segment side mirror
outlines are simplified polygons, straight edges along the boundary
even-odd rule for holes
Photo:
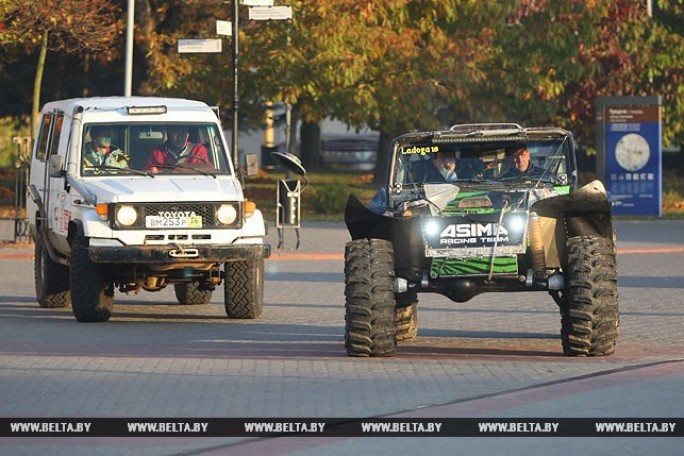
[[[64,177],[64,157],[61,155],[51,155],[48,162],[49,176],[52,177]]]
[[[252,176],[258,174],[259,170],[259,160],[257,154],[251,153],[245,155],[244,160],[245,158],[245,171],[247,176]]]
[[[306,171],[298,157],[290,153],[286,152],[273,152],[272,156],[281,162],[282,165],[288,170],[298,175],[302,176],[306,176]]]

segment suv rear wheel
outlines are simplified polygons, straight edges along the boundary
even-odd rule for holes
[[[35,241],[34,270],[35,288],[37,299],[40,306],[46,308],[60,308],[68,306],[71,302],[71,298],[69,290],[69,267],[57,263],[52,260],[42,239],[39,236]]]
[[[88,238],[81,235],[75,235],[71,244],[71,254],[70,281],[72,308],[75,318],[81,322],[101,322],[109,320],[113,309],[113,284],[106,281],[102,265],[94,263],[89,259],[88,248],[89,242]]]
[[[211,300],[213,291],[204,287],[200,282],[194,281],[196,282],[178,283],[174,284],[174,292],[180,305],[195,305],[208,304]]]
[[[374,239],[358,239],[347,243],[345,250],[345,347],[349,356],[392,356],[396,351],[396,306],[394,288],[394,255],[392,243],[386,240]]]
[[[611,239],[588,236],[579,236],[567,239],[566,250],[566,260],[564,268],[566,282],[561,305],[561,335],[564,353],[573,356],[594,356],[609,355],[614,353],[619,327],[617,273],[614,244]]]

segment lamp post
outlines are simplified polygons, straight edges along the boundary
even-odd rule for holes
[[[134,22],[135,0],[128,0],[127,13],[126,38],[125,69],[124,96],[131,96],[132,92],[132,79],[133,57],[133,46]]]
[[[239,109],[238,76],[239,54],[239,3],[250,7],[250,13],[249,18],[252,20],[283,20],[292,18],[292,6],[273,6],[273,0],[232,0],[232,33],[233,37],[232,44],[233,82],[233,90],[232,109],[233,117],[232,156],[234,165],[239,171],[238,160],[238,133],[239,121],[238,123]]]
[[[238,155],[238,128],[239,124],[238,120],[239,112],[238,74],[239,48],[239,23],[238,14],[239,16],[238,0],[232,0],[232,8],[233,12],[232,17],[232,52],[233,74],[233,88],[232,109],[233,117],[232,140],[232,146],[231,144],[233,164],[236,170],[239,170]]]

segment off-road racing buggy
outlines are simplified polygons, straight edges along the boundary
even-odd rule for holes
[[[70,304],[77,320],[85,322],[107,321],[112,313],[115,287],[121,292],[158,291],[173,284],[178,302],[184,305],[209,303],[215,288],[223,282],[225,310],[229,318],[256,318],[262,311],[264,258],[269,256],[270,246],[263,243],[265,227],[262,215],[252,202],[246,200],[230,159],[218,116],[214,110],[202,102],[166,98],[113,97],[55,101],[44,105],[31,163],[28,214],[35,247],[35,284],[37,300],[42,307],[64,307]],[[173,131],[178,133],[180,148],[169,146]],[[101,140],[100,155],[95,155],[93,143]]]
[[[516,124],[453,125],[449,130],[405,134],[392,141],[387,184],[367,207],[351,195],[346,210],[345,219],[352,239],[345,247],[345,346],[349,356],[389,356],[395,353],[397,341],[416,337],[418,292],[440,293],[459,304],[485,292],[547,291],[560,307],[562,348],[566,355],[608,355],[614,352],[619,327],[615,239],[608,196],[598,180],[579,188],[573,138],[570,132],[557,128],[524,128]],[[457,180],[451,182],[425,177],[435,153],[452,152],[457,158]],[[529,152],[535,173],[514,173],[511,152],[525,146]]]

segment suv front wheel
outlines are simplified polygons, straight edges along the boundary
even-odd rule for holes
[[[76,234],[71,243],[70,283],[72,307],[74,315],[79,322],[101,322],[109,320],[113,309],[113,284],[106,281],[102,266],[91,261],[88,252],[89,241],[87,237]]]
[[[260,258],[225,263],[224,303],[227,316],[232,319],[256,319],[262,312],[264,281],[263,283],[264,269],[264,259]]]

